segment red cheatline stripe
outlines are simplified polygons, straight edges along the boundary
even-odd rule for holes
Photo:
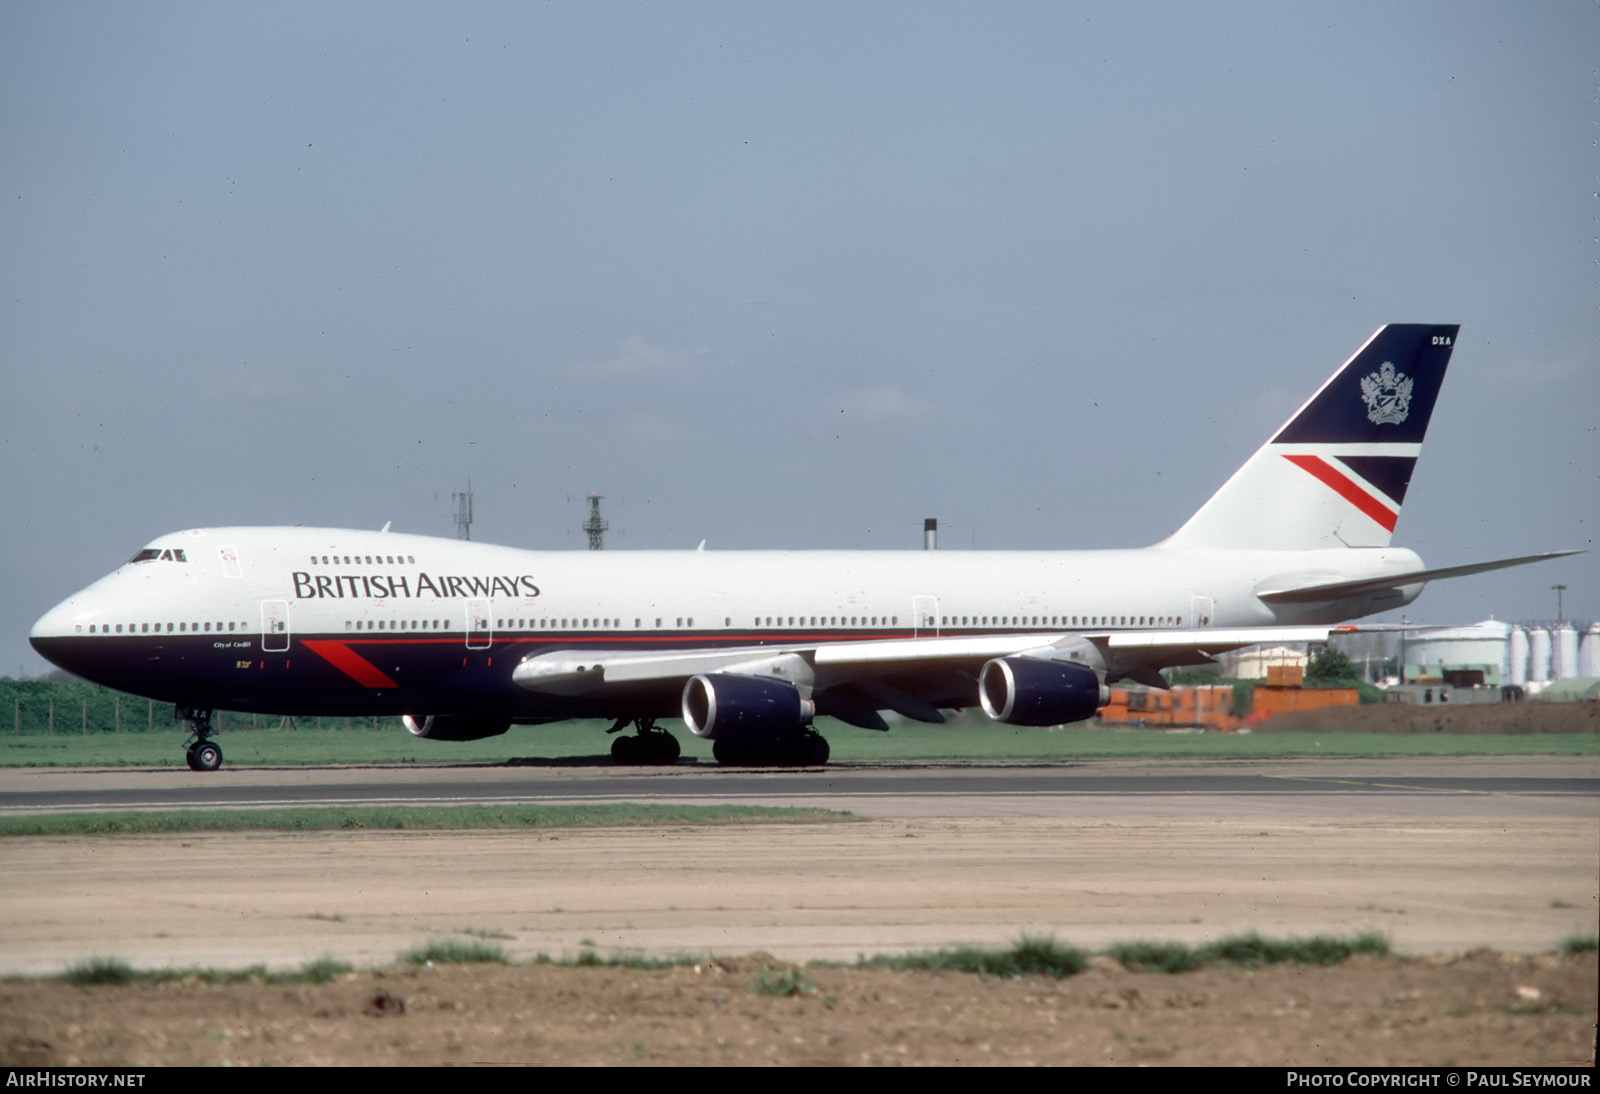
[[[1287,454],[1283,457],[1312,475],[1362,511],[1388,532],[1393,532],[1398,514],[1386,507],[1356,484],[1353,480],[1323,459],[1312,455]]]
[[[307,640],[303,644],[363,686],[374,688],[394,688],[398,685],[377,668],[342,642],[323,640]]]

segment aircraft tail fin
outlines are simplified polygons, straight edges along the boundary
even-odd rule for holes
[[[1459,330],[1459,325],[1391,324],[1380,328],[1163,546],[1178,548],[1291,549],[1388,546]]]

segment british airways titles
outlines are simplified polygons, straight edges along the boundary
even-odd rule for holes
[[[462,597],[539,597],[541,591],[530,575],[493,575],[489,576],[429,575],[424,572],[417,573],[414,584],[406,578],[387,575],[328,575],[297,571],[292,574],[296,599],[351,598],[418,598],[429,595],[435,598]]]

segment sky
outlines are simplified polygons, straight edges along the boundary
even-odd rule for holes
[[[306,524],[453,535],[452,493],[475,491],[474,539],[545,549],[583,549],[587,493],[604,494],[608,548],[918,548],[924,516],[940,519],[942,549],[1139,547],[1174,531],[1374,329],[1388,322],[1461,323],[1461,336],[1394,539],[1437,566],[1572,547],[1589,555],[1430,586],[1406,617],[1438,623],[1555,617],[1558,582],[1568,617],[1600,619],[1600,64],[1600,7],[1592,3],[670,3],[11,3],[0,17],[0,675],[45,672],[26,635],[35,618],[163,533],[197,526]]]

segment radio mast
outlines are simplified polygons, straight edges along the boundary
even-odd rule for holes
[[[457,538],[463,540],[470,540],[470,528],[473,518],[473,494],[469,479],[466,492],[452,493],[455,515],[454,519],[457,525]]]
[[[589,549],[597,551],[603,549],[603,535],[609,528],[609,523],[601,517],[600,508],[601,495],[590,493],[588,497],[590,512],[582,526],[588,537]]]

